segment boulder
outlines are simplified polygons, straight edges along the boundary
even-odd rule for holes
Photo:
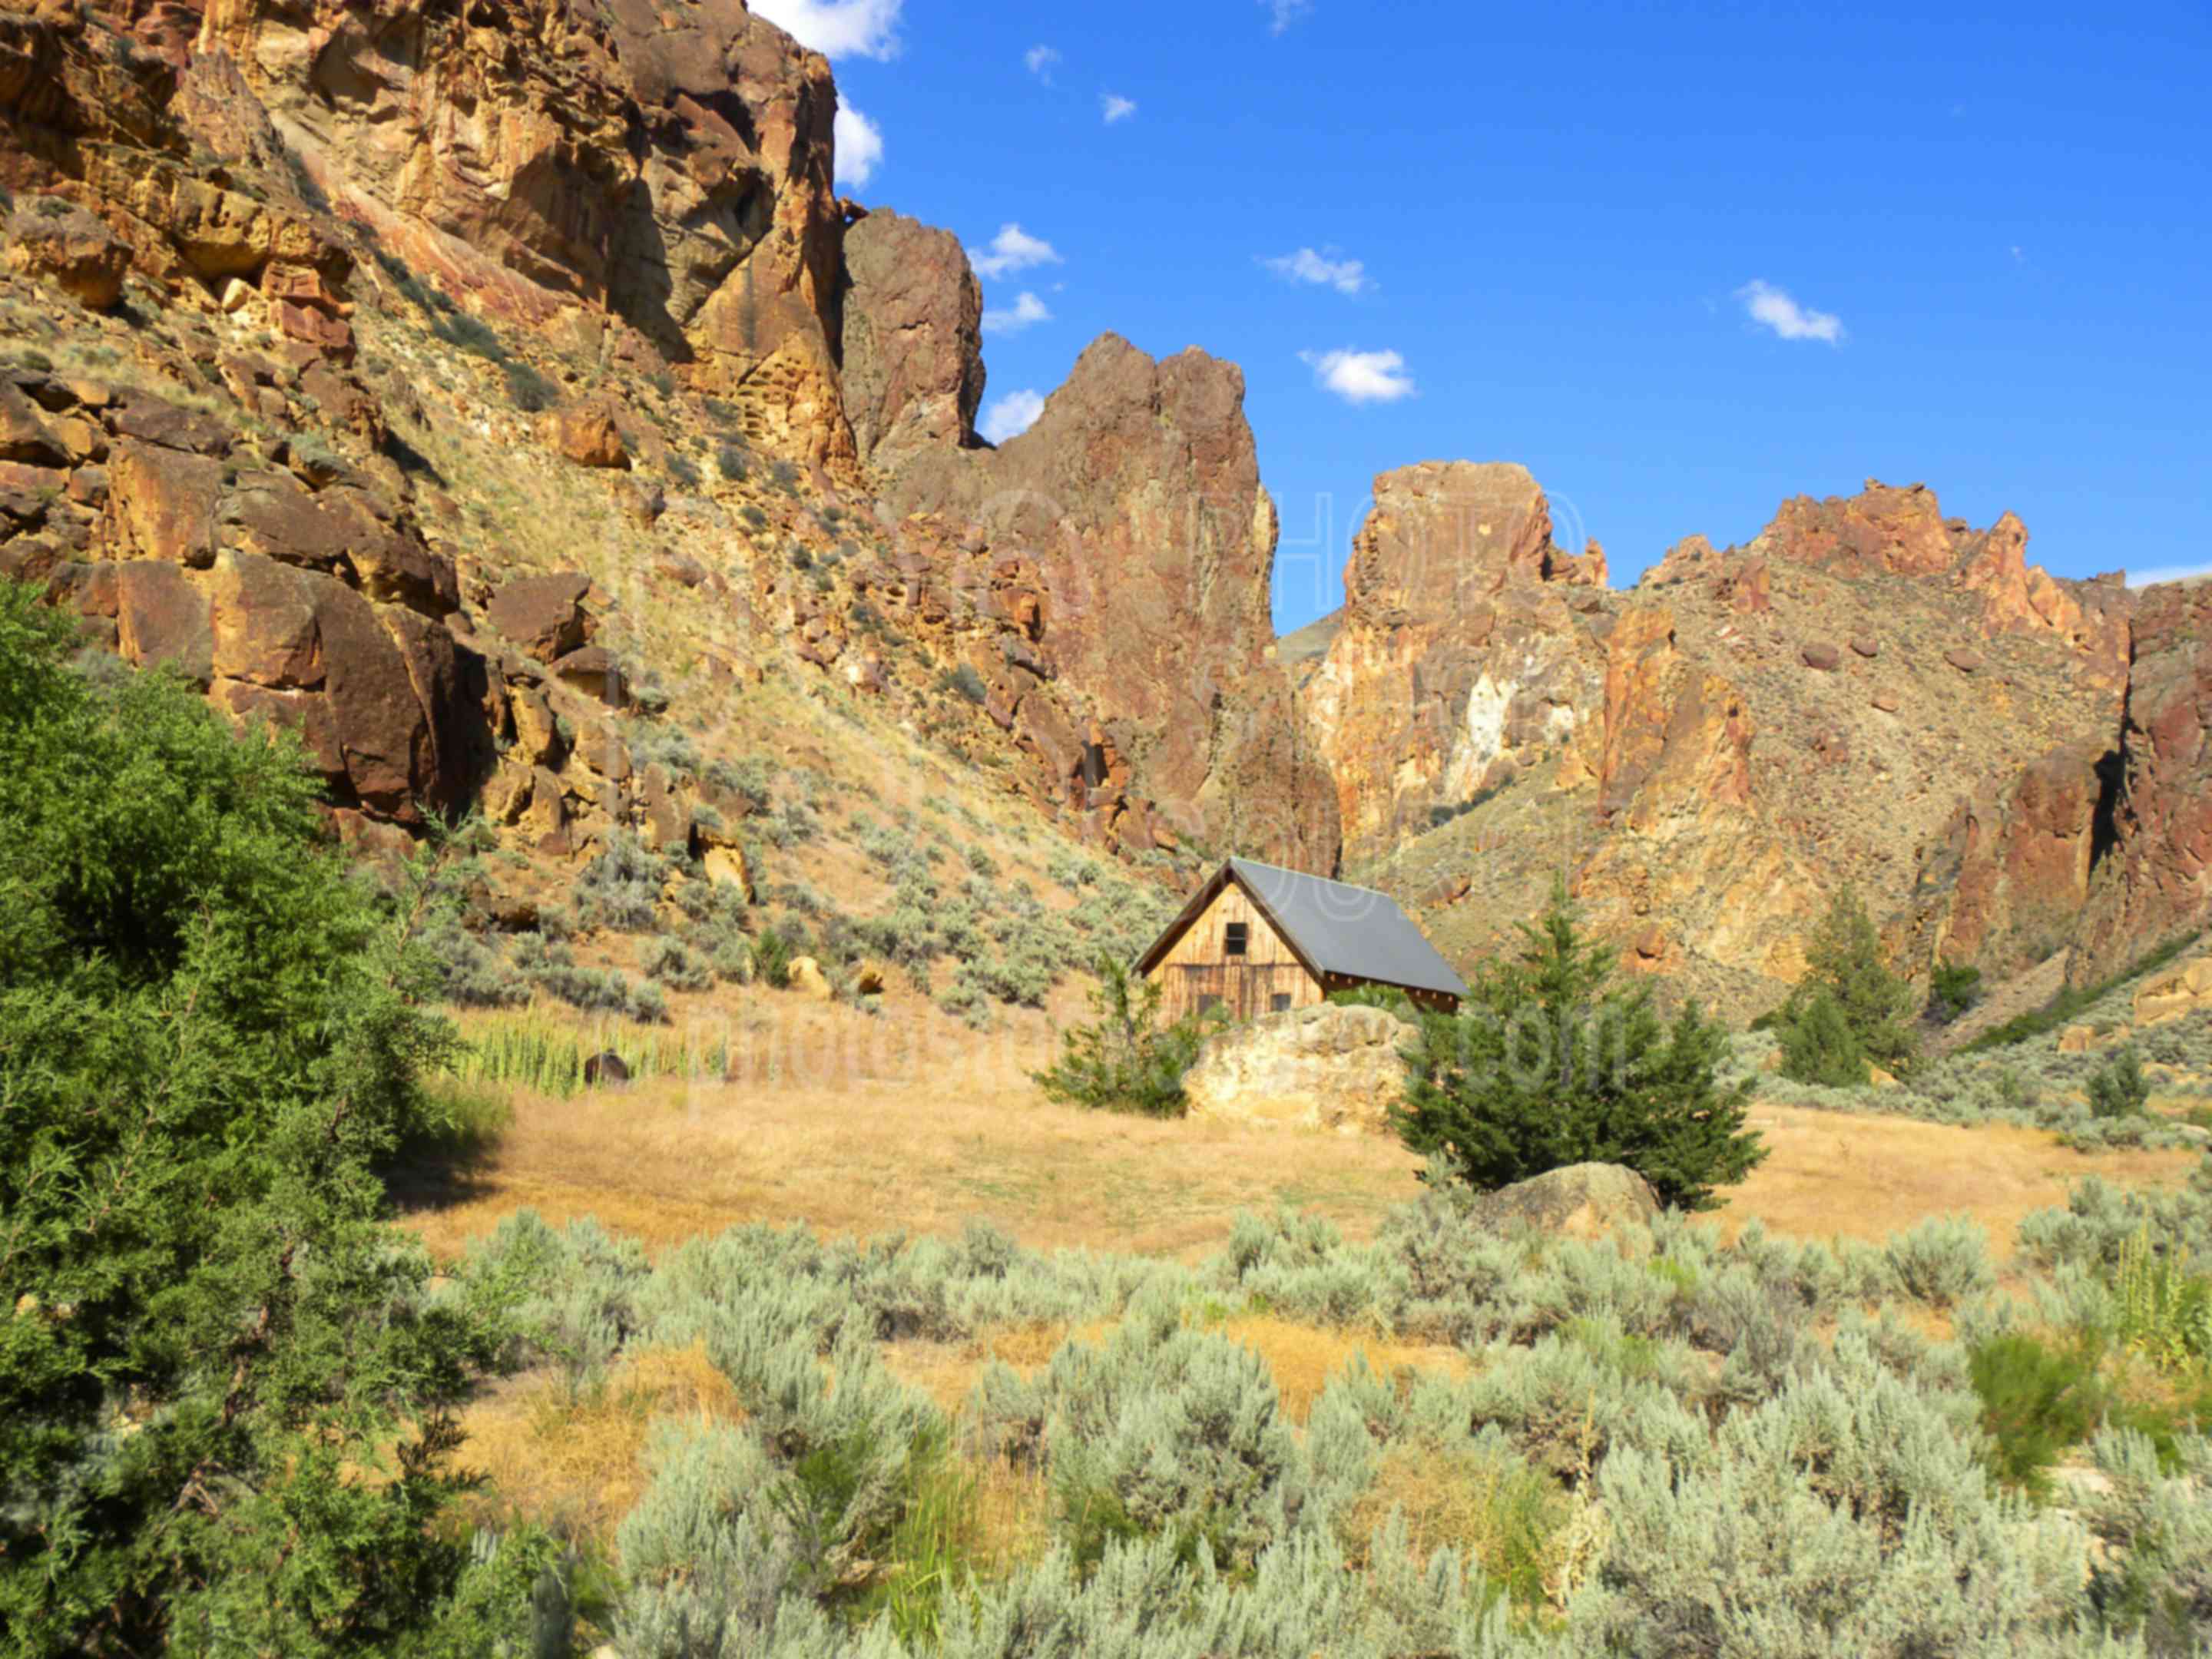
[[[629,455],[626,445],[611,410],[600,404],[586,404],[563,410],[553,417],[555,443],[562,456],[575,465],[590,468],[618,468],[629,465]]]
[[[791,988],[817,1001],[829,1002],[834,998],[834,990],[818,962],[810,955],[792,958],[788,965],[789,983]]]
[[[1322,1005],[1267,1015],[1223,1031],[1207,1042],[1183,1081],[1190,1115],[1273,1127],[1331,1128],[1348,1133],[1389,1131],[1388,1109],[1402,1097],[1405,1073],[1399,1050],[1414,1034],[1411,1027],[1382,1009]]]
[[[1800,660],[1808,668],[1824,672],[1833,672],[1840,666],[1841,656],[1837,647],[1826,643],[1812,642],[1802,645],[1800,651]]]
[[[43,198],[15,213],[8,226],[8,263],[15,271],[52,283],[89,310],[105,310],[117,304],[129,266],[129,250],[98,217],[54,198]]]
[[[1871,636],[1853,636],[1850,641],[1850,648],[1860,657],[1869,659],[1877,658],[1880,652],[1880,642]]]
[[[1986,660],[1980,653],[1970,649],[1955,647],[1944,652],[1944,660],[1962,673],[1972,674],[1978,672],[1985,665]]]
[[[581,602],[590,586],[590,578],[578,572],[562,572],[517,578],[501,585],[486,608],[486,620],[495,631],[548,664],[584,647],[589,630]]]
[[[2142,1026],[2203,1012],[2212,1012],[2212,957],[2201,957],[2147,976],[2136,988],[2133,1003],[2134,1023]]]
[[[587,1058],[583,1066],[583,1081],[586,1087],[620,1086],[630,1081],[629,1067],[618,1054],[611,1050],[605,1050]]]
[[[1624,1227],[1647,1225],[1658,1217],[1662,1206],[1651,1185],[1633,1170],[1616,1164],[1586,1163],[1560,1168],[1480,1196],[1474,1202],[1474,1213],[1479,1224],[1499,1232],[1527,1227],[1548,1235],[1589,1241],[1616,1236]]]

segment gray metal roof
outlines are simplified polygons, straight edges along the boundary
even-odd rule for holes
[[[1233,857],[1139,962],[1147,969],[1170,940],[1187,926],[1224,876],[1233,875],[1273,920],[1297,951],[1318,971],[1460,997],[1468,994],[1465,984],[1395,902],[1380,892],[1254,860]]]

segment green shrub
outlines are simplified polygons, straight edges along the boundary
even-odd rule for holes
[[[791,982],[791,963],[795,954],[789,939],[778,928],[769,927],[763,930],[753,942],[751,948],[751,966],[753,976],[773,989],[787,989]]]
[[[1157,982],[1133,975],[1117,960],[1105,957],[1097,964],[1100,984],[1090,997],[1094,1022],[1063,1032],[1060,1059],[1031,1077],[1048,1097],[1067,1104],[1156,1116],[1180,1116],[1188,1107],[1182,1081],[1211,1030],[1205,1020],[1192,1015],[1164,1026],[1158,1023],[1162,989]]]
[[[672,989],[693,993],[711,988],[716,979],[715,969],[679,939],[663,936],[650,947],[641,965],[647,976]]]
[[[2031,1335],[2018,1332],[1998,1334],[1970,1348],[1968,1362],[1971,1383],[1982,1405],[1982,1425],[1990,1437],[1989,1462],[1992,1473],[2007,1484],[2040,1493],[2048,1491],[2048,1473],[2066,1450],[2087,1440],[2102,1419],[2109,1403],[2108,1392],[2098,1375],[2099,1357],[2094,1348],[2081,1343],[2057,1349]]]
[[[670,871],[665,859],[648,850],[629,830],[615,829],[578,878],[574,888],[577,912],[585,925],[624,932],[643,932],[656,927],[662,890]]]
[[[2149,1356],[2157,1364],[2172,1369],[2212,1358],[2212,1276],[2190,1271],[2170,1253],[2154,1252],[2147,1226],[2123,1246],[2112,1280],[2117,1311],[2116,1334],[2126,1345]]]
[[[422,872],[407,872],[396,903],[346,871],[316,815],[323,787],[290,736],[237,733],[184,681],[153,672],[95,686],[64,667],[76,629],[10,584],[0,598],[0,1644],[15,1655],[241,1651],[315,1656],[514,1650],[529,1638],[528,1588],[554,1553],[543,1532],[524,1527],[472,1551],[459,1522],[451,1415],[507,1344],[507,1314],[495,1296],[434,1297],[432,1264],[417,1241],[386,1225],[380,1169],[400,1146],[459,1129],[465,1105],[427,1082],[455,1051],[452,1026],[423,1010],[437,974],[411,937]]]
[[[2106,1120],[2138,1115],[2146,1111],[2152,1091],[2149,1081],[2143,1073],[2139,1052],[2131,1042],[2116,1049],[2088,1079],[2087,1091],[2092,1115]]]
[[[1863,1088],[1869,1082],[1869,1061],[1862,1043],[1850,1027],[1840,1003],[1826,988],[1819,988],[1792,1006],[1786,1018],[1778,1022],[1784,1076],[1791,1081],[1818,1087],[1846,1089]]]
[[[1891,1237],[1885,1252],[1899,1287],[1909,1295],[1937,1307],[1947,1307],[1995,1287],[1995,1273],[1988,1257],[1986,1234],[1978,1224],[1961,1217],[1929,1217],[1907,1231]]]
[[[1659,1019],[1649,985],[1626,991],[1609,988],[1616,965],[1613,951],[1583,937],[1563,882],[1555,883],[1549,907],[1537,923],[1522,925],[1520,952],[1485,965],[1457,1017],[1424,1012],[1417,1041],[1407,1049],[1408,1087],[1393,1117],[1405,1142],[1455,1179],[1486,1190],[1583,1161],[1617,1163],[1638,1170],[1672,1206],[1709,1208],[1717,1187],[1739,1181],[1765,1156],[1757,1133],[1745,1129],[1751,1083],[1721,1081],[1729,1045],[1726,1031],[1686,1000],[1671,1024]]]
[[[551,409],[560,401],[560,387],[531,365],[518,358],[503,362],[502,370],[511,403],[521,411],[535,413]]]
[[[963,698],[971,703],[982,704],[988,695],[988,687],[981,676],[972,665],[963,664],[942,672],[939,679],[939,689]]]
[[[1934,968],[1927,1012],[1938,1024],[1951,1024],[1979,1002],[1983,974],[1977,966],[1945,964]]]

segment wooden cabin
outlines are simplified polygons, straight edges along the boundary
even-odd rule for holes
[[[1196,891],[1181,913],[1137,960],[1138,972],[1163,987],[1162,1010],[1170,1020],[1218,1007],[1237,1019],[1319,1004],[1332,993],[1365,984],[1402,989],[1418,1006],[1455,1012],[1467,987],[1396,902],[1380,892],[1241,858],[1231,858]]]

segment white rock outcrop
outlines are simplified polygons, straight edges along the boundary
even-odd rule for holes
[[[1264,1016],[1223,1032],[1208,1041],[1183,1081],[1192,1115],[1273,1127],[1328,1128],[1346,1133],[1389,1133],[1388,1109],[1401,1097],[1405,1074],[1399,1050],[1414,1034],[1412,1027],[1382,1009],[1324,1005]]]

